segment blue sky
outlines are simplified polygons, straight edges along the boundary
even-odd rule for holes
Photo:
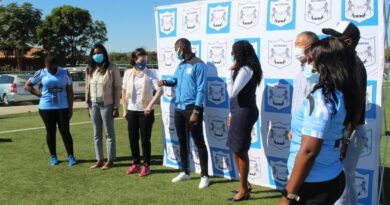
[[[32,3],[34,7],[42,10],[43,17],[51,13],[52,9],[66,4],[89,10],[93,20],[101,20],[105,22],[108,32],[108,42],[105,44],[109,52],[128,52],[133,50],[138,47],[143,47],[147,49],[156,49],[156,37],[154,17],[154,6],[191,2],[195,0],[108,0],[27,0],[2,0],[2,4],[7,4],[13,2],[17,2],[21,4],[24,2]],[[386,0],[386,11],[390,0]]]
[[[195,0],[108,0],[27,0],[2,0],[2,4],[8,4],[14,2],[21,4],[24,2],[32,3],[34,7],[42,10],[43,17],[51,13],[51,9],[64,5],[69,5],[89,10],[93,20],[100,20],[104,21],[107,27],[108,35],[108,40],[105,44],[109,52],[129,52],[138,47],[143,47],[147,49],[156,49],[156,35],[154,17],[154,6],[165,5],[180,3],[191,2]]]

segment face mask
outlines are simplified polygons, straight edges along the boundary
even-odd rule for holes
[[[140,63],[142,62],[137,62],[136,65],[136,67],[140,69],[140,70],[144,70],[146,67],[147,66],[147,62],[144,62]]]
[[[231,56],[231,59],[234,64],[236,61],[234,56]]]
[[[177,51],[177,57],[181,62],[183,59],[183,52],[182,54],[178,53],[180,52],[180,47]]]
[[[319,82],[319,78],[320,74],[317,72],[313,73],[312,70],[313,70],[313,66],[311,64],[305,63],[304,66],[304,75],[307,81],[313,84],[315,84]]]
[[[294,51],[296,59],[300,61],[304,60],[306,57],[305,53],[305,49],[303,48],[301,48],[295,47]]]
[[[96,55],[92,55],[94,56],[92,57],[95,62],[98,63],[102,63],[104,59],[104,55],[102,54],[94,54]]]

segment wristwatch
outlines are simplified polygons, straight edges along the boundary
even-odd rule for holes
[[[194,114],[199,114],[201,112],[199,110],[195,109],[193,111]]]
[[[300,197],[296,194],[289,193],[286,189],[283,189],[281,192],[282,195],[288,199],[291,200],[299,201],[300,199]]]

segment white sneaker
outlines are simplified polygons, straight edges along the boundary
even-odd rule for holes
[[[185,172],[181,172],[178,176],[172,179],[172,181],[173,183],[187,180],[191,179],[191,177],[189,173],[188,176]]]
[[[205,188],[209,186],[209,180],[208,176],[205,176],[201,177],[201,180],[199,185],[199,189],[201,189]]]

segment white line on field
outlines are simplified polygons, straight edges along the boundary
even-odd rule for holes
[[[28,128],[22,129],[10,130],[4,131],[0,131],[0,134],[10,133],[17,132],[28,131],[32,130],[45,129],[45,127],[41,126],[43,127]],[[91,123],[91,121],[86,121],[82,122],[70,123],[70,126],[76,125],[87,124]],[[123,120],[123,118],[115,118],[117,119],[113,119],[116,120]],[[157,113],[154,115],[161,115],[161,113]]]

